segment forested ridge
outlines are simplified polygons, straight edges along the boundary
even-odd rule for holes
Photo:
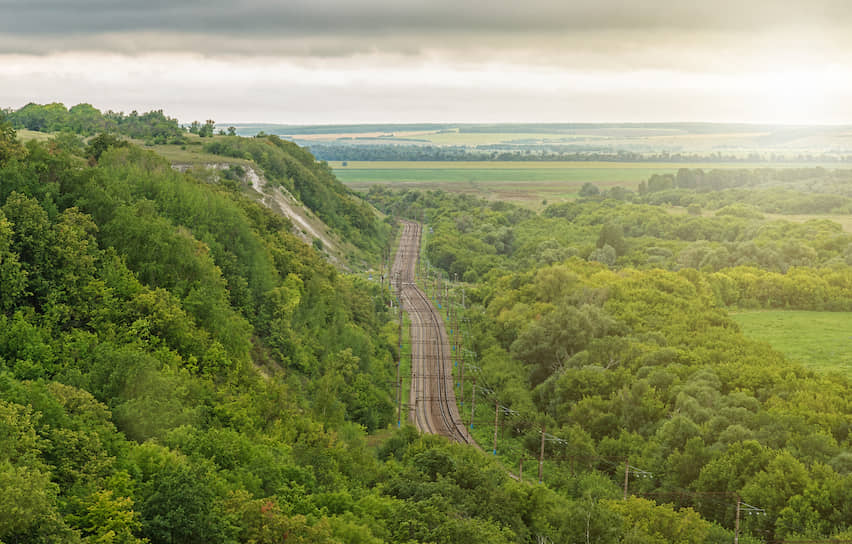
[[[52,134],[57,145],[68,151],[96,159],[107,147],[133,141],[149,147],[165,144],[179,144],[184,151],[188,145],[202,147],[205,152],[223,157],[223,162],[235,159],[253,162],[269,182],[284,188],[340,235],[359,249],[376,252],[379,248],[379,241],[386,236],[386,228],[379,224],[373,210],[335,178],[327,164],[316,160],[308,150],[274,136],[261,133],[252,138],[237,138],[233,126],[214,134],[215,121],[209,120],[202,125],[196,121],[188,126],[181,126],[176,119],[166,116],[161,109],[144,113],[102,112],[85,103],[67,108],[62,103],[40,104],[31,103],[19,109],[2,112],[11,127]],[[241,163],[231,165],[227,173],[232,181],[245,174]]]
[[[746,339],[728,313],[743,308],[852,311],[852,235],[824,218],[801,222],[765,218],[758,207],[732,202],[724,187],[690,187],[659,187],[657,176],[635,193],[612,189],[609,196],[590,184],[579,201],[549,205],[540,214],[502,202],[488,202],[457,194],[372,189],[368,197],[385,211],[427,221],[430,234],[425,242],[425,257],[445,281],[461,280],[450,292],[464,288],[466,309],[456,321],[464,347],[466,397],[471,404],[472,380],[476,379],[476,439],[490,446],[496,417],[502,432],[493,436],[504,461],[512,465],[544,455],[547,484],[573,497],[578,477],[607,474],[612,486],[629,484],[630,493],[684,508],[729,529],[734,528],[736,497],[752,509],[740,528],[761,541],[852,538],[852,479],[850,382],[841,374],[819,374],[803,369],[763,343]],[[755,172],[753,179],[787,179],[785,201],[809,202],[813,180],[844,179],[846,172]],[[708,207],[679,214],[651,199],[665,190]],[[661,514],[636,523],[656,529],[664,524]],[[845,185],[835,185],[834,204],[844,206]],[[761,206],[773,206],[770,189],[753,187],[765,194]],[[460,305],[459,294],[441,299],[444,305]],[[637,515],[643,509],[628,502],[622,511]],[[690,541],[715,541],[715,537],[694,535]],[[660,541],[688,541],[670,535]],[[427,289],[437,284],[427,275]],[[693,513],[681,509],[682,521]]]

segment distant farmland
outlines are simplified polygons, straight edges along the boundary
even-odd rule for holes
[[[580,150],[626,150],[645,154],[662,151],[677,153],[709,155],[715,153],[744,157],[753,152],[790,157],[805,153],[823,153],[827,148],[841,154],[851,153],[852,126],[801,126],[705,123],[572,123],[526,124],[508,123],[486,124],[383,124],[298,126],[267,124],[236,124],[238,134],[252,136],[261,131],[306,143],[319,142],[342,144],[370,144],[464,146],[512,146],[523,149],[531,149],[538,146],[567,146]]]
[[[391,186],[395,188],[434,189],[475,195],[486,199],[513,201],[535,207],[540,206],[542,199],[551,202],[575,198],[583,183],[590,182],[602,189],[621,186],[635,191],[640,183],[654,174],[676,173],[679,168],[748,168],[765,167],[765,164],[729,163],[602,162],[482,161],[405,162],[401,161],[348,161],[346,167],[339,160],[330,163],[339,179],[354,190],[365,191],[372,185]],[[802,166],[800,164],[777,164],[772,167]]]

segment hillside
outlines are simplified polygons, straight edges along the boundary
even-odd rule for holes
[[[270,182],[285,189],[319,217],[326,224],[338,232],[342,238],[363,249],[379,250],[382,246],[379,238],[382,231],[374,211],[352,192],[336,179],[327,164],[318,161],[305,149],[274,136],[247,138],[232,136],[214,140],[204,146],[204,151],[218,156],[249,159],[259,166]]]
[[[103,138],[78,155],[65,149],[61,137],[22,145],[9,125],[3,125],[0,150],[0,542],[168,543],[237,542],[373,543],[384,542],[486,543],[575,540],[585,533],[615,538],[630,528],[629,517],[603,501],[615,495],[595,476],[577,483],[593,501],[561,497],[544,487],[518,484],[487,456],[429,437],[421,437],[410,427],[388,430],[395,414],[391,386],[399,341],[385,294],[373,283],[339,273],[312,248],[290,233],[290,222],[245,195],[240,184],[218,183],[174,170],[168,161],[136,146]],[[700,519],[684,518],[701,535],[719,531]],[[380,447],[368,446],[367,433],[383,430]]]
[[[290,221],[290,231],[304,242],[315,247],[333,264],[340,269],[350,270],[354,266],[362,266],[371,259],[371,253],[360,250],[351,243],[342,238],[338,232],[327,225],[283,186],[270,183],[253,161],[240,162],[184,163],[171,160],[172,169],[182,172],[192,171],[193,175],[207,180],[212,183],[224,183],[235,188],[240,187],[244,194]]]
[[[101,112],[88,104],[79,104],[68,109],[57,103],[42,105],[31,103],[18,110],[7,112],[7,118],[12,127],[26,130],[28,138],[43,141],[53,135],[68,150],[84,155],[86,143],[97,154],[96,142],[114,138],[142,145],[169,159],[176,169],[210,168],[227,182],[241,182],[255,191],[254,195],[294,222],[294,233],[311,243],[315,240],[339,266],[361,266],[387,244],[388,228],[380,222],[375,211],[336,179],[324,162],[319,162],[306,150],[272,135],[247,138],[226,135],[224,131],[214,135],[213,120],[202,126],[196,122],[186,130],[160,110],[144,113]]]

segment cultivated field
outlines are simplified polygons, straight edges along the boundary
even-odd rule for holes
[[[792,360],[818,371],[836,371],[852,378],[852,314],[839,312],[775,311],[751,311],[736,313],[732,315],[747,336],[751,338],[765,341]]]
[[[852,153],[852,126],[800,126],[694,123],[610,124],[504,124],[385,124],[294,126],[267,124],[236,124],[236,128],[241,135],[252,136],[260,131],[284,136],[304,143],[317,142],[345,144],[381,144],[459,146],[491,146],[495,145],[536,146],[548,145],[590,147],[596,150],[627,150],[642,153],[654,153],[665,150],[674,153],[719,153],[744,157],[753,152],[785,156],[796,156],[801,153],[820,153],[827,149],[843,154]]]
[[[431,162],[399,161],[347,161],[346,167],[339,161],[329,161],[336,175],[343,183],[357,191],[366,191],[371,185],[388,185],[395,188],[434,189],[469,194],[492,200],[506,200],[533,207],[539,207],[544,199],[551,203],[575,198],[583,183],[592,182],[602,190],[615,186],[622,186],[635,191],[641,181],[645,181],[653,174],[676,173],[679,168],[702,168],[708,170],[718,168],[749,168],[766,167],[766,164],[731,163],[618,162],[566,161],[453,161]],[[777,168],[803,166],[799,164],[772,164]]]

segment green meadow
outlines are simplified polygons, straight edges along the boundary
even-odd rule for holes
[[[852,378],[852,314],[841,312],[784,311],[747,311],[732,314],[733,319],[739,324],[744,334],[751,338],[765,341],[792,360],[818,371],[836,371]]]

